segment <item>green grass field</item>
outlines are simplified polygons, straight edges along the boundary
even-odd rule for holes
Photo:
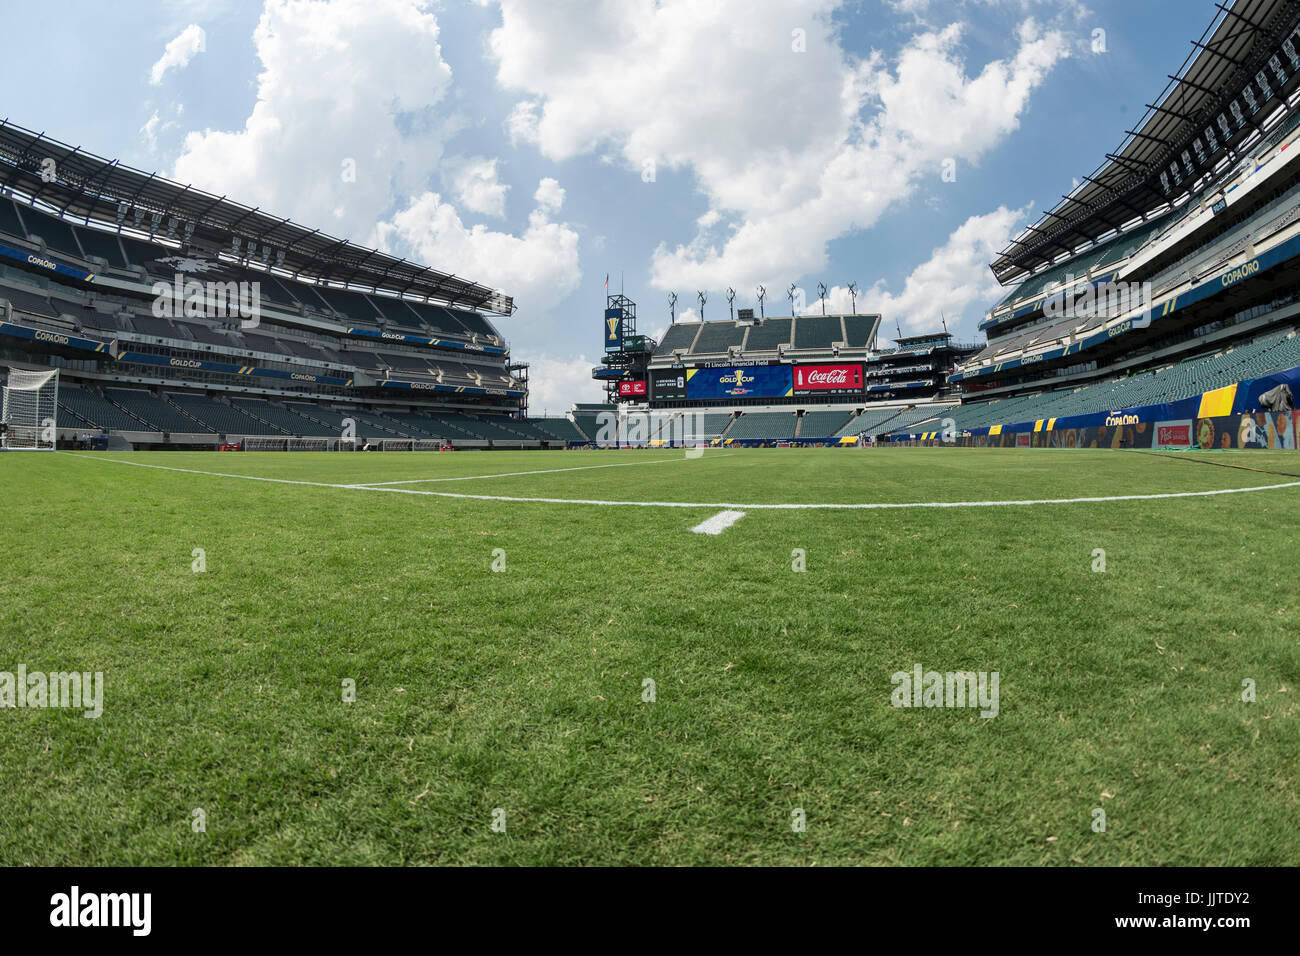
[[[921,449],[751,451],[514,453],[0,455],[6,515],[0,588],[1,670],[103,672],[103,717],[68,709],[0,709],[0,864],[1049,864],[1300,864],[1300,577],[1297,568],[1300,486],[1213,496],[982,507],[826,510],[746,505],[963,502],[1169,494],[1300,482],[1296,453],[1206,453],[1192,456],[1259,470],[1221,468],[1170,455],[1086,451]],[[976,709],[891,707],[893,673],[923,669],[999,673],[999,714],[987,720]],[[500,500],[452,495],[698,504],[682,508]],[[726,505],[745,516],[716,536],[690,531]],[[384,492],[345,485],[406,481]]]

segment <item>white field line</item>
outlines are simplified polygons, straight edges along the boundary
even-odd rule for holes
[[[594,506],[730,510],[876,510],[935,508],[1006,507],[1063,504],[1078,504],[1189,498],[1247,493],[1300,487],[1300,481],[1271,485],[1189,492],[1051,499],[932,502],[835,503],[748,503],[635,501],[487,495],[322,482],[213,472],[144,463],[69,452],[56,452],[70,457],[205,476],[349,490],[516,503],[579,504]]]
[[[718,535],[735,523],[744,516],[744,512],[740,511],[724,510],[691,529],[692,533],[712,535]]]
[[[647,461],[626,462],[552,469],[480,475],[429,478],[393,481],[357,483],[345,486],[352,488],[377,488],[392,486],[425,483],[474,480],[547,474],[618,467],[643,466],[686,461],[685,456]],[[711,457],[731,457],[729,454]]]

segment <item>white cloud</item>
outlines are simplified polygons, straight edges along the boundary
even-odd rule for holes
[[[458,202],[471,211],[500,218],[505,215],[505,200],[510,187],[498,181],[497,160],[481,157],[457,157],[444,162],[442,170],[444,183],[454,192]]]
[[[529,363],[529,414],[536,417],[545,413],[551,416],[562,416],[577,402],[591,403],[602,402],[606,399],[603,386],[591,378],[592,369],[599,363],[582,355],[572,359],[561,359],[543,355],[533,356],[516,352],[513,357]]]
[[[945,4],[936,4],[931,0],[884,0],[896,12],[918,16],[927,12],[935,5],[951,7],[983,6],[990,7],[1006,7],[1026,12],[1035,7],[1055,7],[1063,14],[1068,14],[1080,19],[1091,14],[1091,10],[1079,0],[950,0]]]
[[[178,35],[166,44],[163,55],[152,65],[150,73],[150,84],[156,86],[160,85],[166,73],[173,68],[179,70],[186,67],[196,55],[206,50],[206,36],[204,30],[196,24],[190,24]]]
[[[138,131],[144,140],[150,153],[157,153],[160,135],[178,128],[178,123],[174,121],[164,121],[157,110],[154,110],[151,116]],[[177,104],[176,109],[176,115],[180,116],[184,108]]]
[[[156,150],[157,142],[157,136],[162,126],[162,122],[158,112],[155,110],[147,122],[140,128],[139,133],[143,136],[151,153]]]
[[[515,105],[505,124],[512,146],[521,143],[536,143],[539,137],[537,103],[532,101],[523,101]]]
[[[938,184],[943,160],[972,165],[1017,127],[1032,92],[1070,49],[1064,33],[1025,19],[1014,36],[1014,52],[971,73],[962,59],[960,24],[913,35],[891,64],[878,52],[858,61],[844,54],[830,17],[842,0],[795,0],[766,6],[731,0],[704,5],[688,0],[592,0],[564,5],[499,0],[503,21],[490,40],[501,86],[522,94],[510,127],[516,139],[532,142],[551,160],[613,151],[639,189],[643,163],[691,172],[709,205],[690,239],[660,246],[653,255],[652,283],[661,288],[774,287],[825,267],[828,241],[869,227],[929,176]],[[792,51],[793,28],[803,30],[807,53]]]
[[[374,221],[400,198],[422,192],[441,158],[448,126],[438,109],[451,85],[451,70],[440,54],[438,21],[416,0],[267,0],[253,37],[260,64],[255,105],[242,130],[189,132],[171,177],[348,238],[371,242]]]
[[[252,38],[260,65],[254,106],[242,129],[189,132],[173,168],[172,178],[364,244],[369,244],[506,291],[534,322],[576,288],[581,278],[578,231],[560,219],[566,192],[554,178],[540,180],[525,228],[517,234],[466,224],[461,214],[503,216],[508,187],[499,181],[497,159],[479,156],[458,157],[443,164],[444,145],[464,121],[449,104],[453,73],[441,54],[438,22],[426,0],[267,0]],[[546,395],[548,364],[531,381],[536,394]],[[440,170],[444,181],[441,193],[430,189]],[[158,129],[146,123],[145,137]]]
[[[541,180],[534,197],[540,208],[549,215],[558,212],[564,201],[566,192],[559,184],[557,180],[548,177]]]
[[[1027,221],[1032,204],[1021,209],[999,208],[987,214],[969,218],[951,234],[945,243],[933,251],[929,259],[914,269],[907,277],[900,291],[891,291],[883,279],[858,293],[855,307],[862,313],[879,312],[882,316],[880,338],[893,338],[896,321],[906,334],[941,330],[941,321],[946,319],[949,330],[968,340],[974,340],[978,321],[990,305],[1005,296],[1007,290],[998,285],[987,265]],[[828,312],[851,312],[852,300],[846,287],[836,286],[827,292]],[[815,299],[809,305],[821,309]]]
[[[542,179],[534,196],[537,205],[530,215],[527,228],[518,236],[477,225],[467,228],[453,206],[444,202],[438,194],[427,191],[376,229],[379,248],[386,250],[409,250],[413,257],[442,269],[505,290],[534,315],[550,309],[577,287],[581,277],[578,233],[566,223],[552,221],[563,203],[564,191],[555,180]]]

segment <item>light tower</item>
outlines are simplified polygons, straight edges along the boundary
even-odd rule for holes
[[[707,300],[707,294],[703,291],[697,291],[697,298],[699,302],[700,310],[700,321],[704,322],[704,307]]]
[[[794,317],[794,301],[797,288],[796,283],[791,283],[791,284],[787,291],[787,297],[791,303],[791,309],[790,314]]]
[[[821,308],[823,316],[826,314],[825,307],[825,299],[827,290],[823,282],[819,282],[818,285],[819,298],[821,301]]]
[[[766,293],[765,287],[761,284],[757,286],[756,292],[758,301],[760,305],[760,318],[765,318],[764,301]]]
[[[855,282],[848,282],[847,289],[851,297],[851,306],[853,314],[856,315],[856,296],[857,290]]]
[[[728,286],[726,293],[729,306],[730,318],[734,321],[735,316],[734,309],[734,300],[736,294],[734,288]]]
[[[668,300],[670,308],[670,324],[675,324],[675,309],[677,301],[677,295],[674,291],[669,294]]]

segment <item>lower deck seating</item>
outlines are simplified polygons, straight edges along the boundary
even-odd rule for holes
[[[951,412],[957,428],[974,428],[1080,415],[1179,400],[1218,388],[1300,366],[1300,332],[1288,328],[1263,335],[1252,341],[1153,370],[1083,386],[964,404]]]
[[[801,419],[799,426],[798,437],[806,439],[823,438],[833,436],[846,422],[851,416],[851,412],[842,410],[811,410],[805,412]]]
[[[154,431],[155,429],[108,401],[98,393],[61,382],[58,391],[58,400],[60,407],[75,416],[75,420],[68,423],[68,427],[79,427],[83,423],[103,429],[142,431]],[[59,416],[58,427],[64,427],[63,415]]]
[[[206,433],[214,430],[184,414],[177,406],[145,390],[121,388],[105,388],[105,397],[124,408],[134,416],[154,426],[157,430],[170,433]]]
[[[795,413],[791,410],[787,412],[748,412],[742,415],[727,432],[726,437],[732,439],[771,439],[778,440],[794,438],[797,420]]]
[[[167,400],[177,408],[202,423],[206,427],[194,426],[187,430],[196,431],[208,430],[229,435],[275,435],[284,434],[281,430],[257,421],[233,407],[208,396],[179,393],[168,393]]]
[[[580,442],[585,440],[573,422],[566,418],[542,418],[540,419],[531,419],[530,423],[538,430],[547,434],[550,438],[573,442]]]
[[[335,437],[336,433],[324,426],[307,420],[286,408],[263,399],[245,398],[231,398],[232,407],[259,421],[268,423],[291,435],[306,437],[317,437],[326,436]]]
[[[836,437],[853,436],[861,434],[875,435],[893,429],[897,423],[909,420],[913,414],[921,414],[927,417],[932,417],[951,407],[947,405],[939,406],[919,406],[911,414],[905,406],[895,406],[885,407],[870,407],[865,409],[836,432]]]

